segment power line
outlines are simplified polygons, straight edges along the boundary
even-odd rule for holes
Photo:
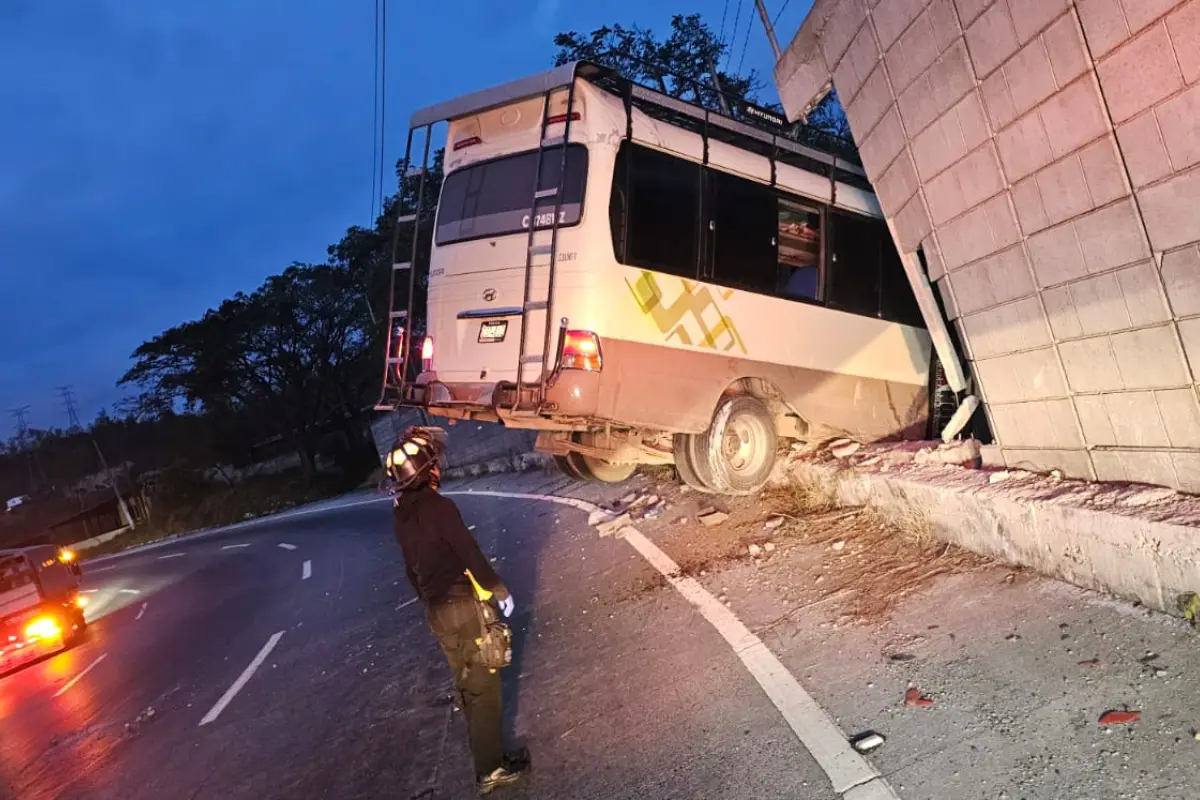
[[[736,74],[740,76],[741,75],[744,62],[748,45],[748,42],[753,25],[751,21],[748,18],[748,24],[743,41],[741,58],[739,58],[739,62]]]
[[[376,203],[379,192],[377,188],[382,181],[380,165],[381,159],[378,150],[378,142],[376,135],[378,128],[379,102],[379,54],[380,0],[375,0],[373,38],[374,51],[373,72],[373,117],[371,131],[371,141],[373,150],[372,173],[372,182],[370,196],[370,216],[369,221],[373,225],[376,218]]]
[[[779,20],[788,7],[790,0],[784,0],[783,4],[772,22],[772,26],[777,25]]]
[[[719,39],[719,42],[724,46],[724,37],[729,0],[724,0]]]
[[[736,42],[737,32],[740,20],[740,16],[744,0],[739,0],[735,15],[733,30],[730,37],[731,45]],[[734,48],[732,45],[726,53],[726,60],[725,71],[728,72]]]

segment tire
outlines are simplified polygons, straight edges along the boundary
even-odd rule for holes
[[[579,466],[588,479],[604,483],[621,483],[629,479],[637,471],[638,463],[616,463],[581,454],[573,453],[572,456],[577,456]]]
[[[673,438],[673,449],[676,471],[683,483],[692,489],[702,492],[709,493],[713,491],[711,486],[701,479],[696,463],[694,447],[696,436],[691,434],[675,434]]]
[[[574,459],[575,453],[571,453],[566,455],[554,455],[553,458],[556,465],[563,474],[572,479],[578,481],[584,481],[589,480],[578,469]]]
[[[720,494],[745,495],[755,493],[767,483],[775,463],[778,439],[773,416],[765,404],[757,398],[747,395],[726,396],[719,402],[709,429],[696,437],[692,450],[696,475]]]
[[[88,624],[86,620],[85,613],[82,609],[76,611],[73,620],[74,629],[67,634],[64,638],[64,645],[68,648],[73,647],[84,641]]]

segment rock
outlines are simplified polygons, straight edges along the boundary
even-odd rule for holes
[[[850,457],[859,451],[862,445],[860,443],[852,441],[847,442],[830,447],[830,453],[835,457],[841,459]]]
[[[632,520],[627,512],[607,521],[595,526],[598,532],[601,537],[606,537],[611,535],[620,529],[631,524]]]
[[[625,496],[619,501],[620,505],[625,506],[630,506],[639,498],[639,494],[633,493]]]
[[[762,554],[763,551],[761,546],[757,544],[752,544],[748,546],[748,551],[750,555],[756,557]]]
[[[784,516],[775,516],[765,521],[765,528],[771,530],[776,529],[783,525],[786,520]]]
[[[991,473],[988,478],[989,484],[995,484],[1006,480],[1012,477],[1012,473],[1008,471],[1004,470]]]
[[[1006,636],[1006,641],[1013,642],[1019,641],[1021,639],[1020,634],[1012,633]]]
[[[907,707],[914,707],[925,708],[933,706],[934,702],[932,699],[922,695],[919,689],[912,687],[907,690],[904,699],[904,705]]]
[[[613,514],[602,509],[597,509],[589,514],[588,525],[591,526],[597,526],[613,518]]]
[[[1103,726],[1125,724],[1130,724],[1140,720],[1140,711],[1130,711],[1110,710],[1101,715],[1098,723]]]
[[[730,516],[722,511],[712,511],[699,517],[700,522],[707,527],[713,527],[724,523]]]
[[[772,542],[766,542],[763,546],[764,550],[769,553],[774,551],[776,549],[776,545]]]
[[[1099,659],[1095,658],[1087,660],[1079,661],[1078,664],[1079,666],[1088,667],[1101,667],[1102,663]]]
[[[860,753],[866,753],[878,748],[884,744],[885,740],[883,736],[877,733],[870,732],[851,739],[852,746]]]
[[[831,549],[836,552],[844,550],[846,544],[844,540],[839,540],[831,543]]]

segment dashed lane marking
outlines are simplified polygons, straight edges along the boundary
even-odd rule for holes
[[[230,550],[246,548],[251,546],[251,543],[241,543],[235,544],[222,546],[221,550]]]
[[[140,590],[132,589],[120,589],[118,593],[136,595],[140,595]]]
[[[312,564],[311,560],[307,560],[303,562],[302,571],[302,580],[306,580],[312,577]]]
[[[419,598],[414,597],[402,603],[396,607],[396,610],[401,610],[407,607],[412,605],[417,602]]]
[[[874,768],[849,744],[845,735],[825,710],[818,704],[763,642],[746,627],[736,615],[693,578],[684,576],[679,567],[667,554],[635,528],[627,526],[618,534],[664,576],[667,580],[722,636],[827,776],[836,792],[847,800],[898,800],[898,796]],[[603,510],[584,500],[540,494],[528,494],[491,491],[447,491],[446,495],[477,496],[544,501],[572,507],[590,514]]]
[[[243,672],[201,721],[198,725],[203,726],[214,722],[250,680],[256,672],[262,665],[283,636],[284,631],[280,631],[273,634],[267,642]]]
[[[296,546],[289,543],[284,543],[282,542],[277,545],[280,548],[291,551],[298,549]]]
[[[174,553],[157,557],[159,560],[163,560],[175,558],[185,556],[187,553]]]
[[[106,659],[108,653],[103,653],[79,673],[65,684],[55,693],[54,697],[59,697],[69,690],[93,669]]]
[[[135,621],[141,620],[145,614],[148,606],[148,602],[144,602],[141,606],[137,615],[136,616]]]

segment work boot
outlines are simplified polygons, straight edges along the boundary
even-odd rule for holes
[[[502,766],[478,779],[478,787],[480,795],[487,795],[496,789],[516,783],[522,776],[522,771],[514,771]]]

